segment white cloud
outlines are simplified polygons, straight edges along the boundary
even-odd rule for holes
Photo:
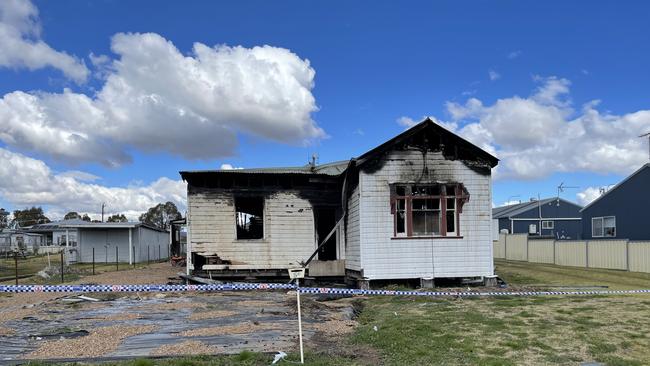
[[[408,129],[418,124],[421,121],[416,121],[411,118],[406,116],[401,116],[403,117],[400,117],[396,120],[397,124]]]
[[[67,77],[78,83],[82,83],[87,79],[89,72],[83,61],[64,52],[55,50],[40,39],[41,29],[40,22],[38,18],[38,9],[28,0],[2,0],[0,4],[0,66],[16,68],[26,68],[32,70],[48,67],[59,69]]]
[[[504,202],[499,206],[496,207],[500,207],[512,205],[519,204],[521,203],[521,200],[509,200]]]
[[[601,192],[601,188],[597,187],[589,187],[584,190],[583,191],[576,194],[577,198],[578,204],[585,206],[587,205],[596,199],[602,194]]]
[[[58,174],[54,172],[42,161],[0,148],[0,185],[0,195],[4,201],[10,202],[16,208],[25,207],[34,205],[39,206],[44,205],[48,207],[47,212],[55,218],[61,218],[66,212],[75,211],[99,215],[101,211],[101,203],[107,203],[107,213],[123,213],[133,220],[149,208],[161,202],[173,201],[182,212],[186,209],[186,184],[180,180],[174,180],[162,177],[146,185],[139,184],[122,187],[109,187],[91,182],[99,178],[91,174],[75,171]]]
[[[453,121],[463,127],[455,131],[499,157],[501,161],[494,175],[499,178],[534,179],[544,177],[556,172],[587,172],[627,174],[642,165],[648,158],[644,141],[637,138],[639,131],[650,130],[650,110],[643,110],[621,115],[603,113],[597,110],[598,101],[587,102],[579,112],[573,111],[568,80],[554,77],[545,78],[534,77],[540,85],[531,96],[523,98],[518,96],[500,99],[490,106],[475,98],[468,99],[465,104],[447,102],[447,109]]]
[[[18,91],[5,95],[0,101],[0,140],[16,148],[47,154],[67,162],[99,162],[108,166],[117,166],[131,161],[126,152],[129,147],[148,152],[167,152],[190,159],[208,159],[235,155],[237,134],[241,132],[284,143],[304,144],[327,135],[310,117],[317,109],[312,93],[315,72],[309,63],[286,49],[267,46],[249,48],[220,46],[210,47],[196,42],[190,55],[184,55],[173,44],[157,34],[116,34],[112,40],[112,49],[119,57],[104,68],[106,75],[104,86],[92,97],[66,90],[62,93],[26,93]],[[106,66],[106,58],[93,56],[93,61]]]
[[[495,81],[501,78],[501,75],[497,72],[494,70],[489,70],[488,73],[489,78],[491,81]]]
[[[522,54],[522,51],[520,50],[515,50],[508,53],[507,58],[510,59],[514,59],[518,57]]]
[[[220,170],[240,170],[244,168],[242,167],[235,167],[231,164],[228,163],[224,163],[220,165]]]

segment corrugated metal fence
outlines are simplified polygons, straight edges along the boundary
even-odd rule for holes
[[[629,271],[650,273],[650,241],[629,241],[624,239],[602,240],[561,240],[529,238],[527,234],[499,234],[499,241],[494,241],[494,258],[552,264],[568,266],[625,270]]]

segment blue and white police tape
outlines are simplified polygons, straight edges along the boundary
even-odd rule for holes
[[[609,295],[632,294],[650,294],[650,289],[622,290],[604,290],[582,291],[403,291],[381,290],[346,289],[338,288],[313,288],[301,287],[300,292],[306,294],[321,294],[375,296],[414,296],[437,297],[486,297],[509,296],[541,296],[564,295]]]
[[[159,285],[155,284],[143,285],[16,285],[0,285],[0,293],[65,293],[120,292],[211,292],[234,291],[269,290],[295,290],[296,286],[292,284],[258,283],[235,283],[233,284],[186,285]],[[436,297],[484,297],[519,296],[602,295],[650,294],[650,289],[622,290],[561,291],[409,291],[371,290],[336,288],[299,287],[299,291],[304,294],[324,294],[362,296],[413,296]]]
[[[220,284],[198,285],[159,285],[155,284],[139,285],[33,285],[0,285],[0,293],[67,293],[108,292],[208,292],[231,291],[262,290],[278,290],[295,289],[295,285],[291,284],[246,284],[238,283],[236,284]]]

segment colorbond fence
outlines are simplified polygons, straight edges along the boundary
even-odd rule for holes
[[[650,273],[650,241],[629,241],[624,239],[604,240],[561,240],[529,238],[527,234],[499,234],[499,241],[494,241],[493,253],[495,258],[579,267],[614,269]]]

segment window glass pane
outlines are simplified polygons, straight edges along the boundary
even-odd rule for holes
[[[427,215],[427,234],[434,235],[440,235],[440,225],[441,221],[440,216],[440,212],[438,211],[434,211],[432,212],[428,212]]]
[[[413,234],[416,235],[422,235],[426,232],[426,228],[425,223],[426,222],[425,217],[426,213],[424,212],[413,212],[412,215],[412,226]]]
[[[604,217],[603,220],[604,232],[604,236],[607,236],[612,237],[616,236],[616,229],[615,218],[613,217]]]
[[[429,235],[440,235],[440,215],[439,211],[414,211],[412,215],[413,219],[413,234],[418,236]]]
[[[412,202],[412,209],[415,210],[421,210],[425,208],[425,200],[419,199],[413,199]]]
[[[454,234],[455,232],[455,211],[447,211],[446,214],[446,230],[448,234]]]
[[[396,215],[395,221],[396,229],[396,233],[405,233],[405,205],[406,201],[402,199],[403,200],[397,200],[396,203],[396,211],[395,215]]]
[[[397,215],[396,220],[396,232],[399,233],[404,233],[405,231],[405,215],[404,211],[399,211],[395,214]]]
[[[592,218],[592,236],[596,237],[600,236],[603,236],[603,223],[602,218]]]
[[[455,202],[456,200],[452,198],[453,199],[447,199],[447,207],[446,205],[447,210],[454,210],[455,208]]]
[[[426,200],[426,208],[432,210],[436,210],[440,209],[440,200],[438,199],[430,199]]]

